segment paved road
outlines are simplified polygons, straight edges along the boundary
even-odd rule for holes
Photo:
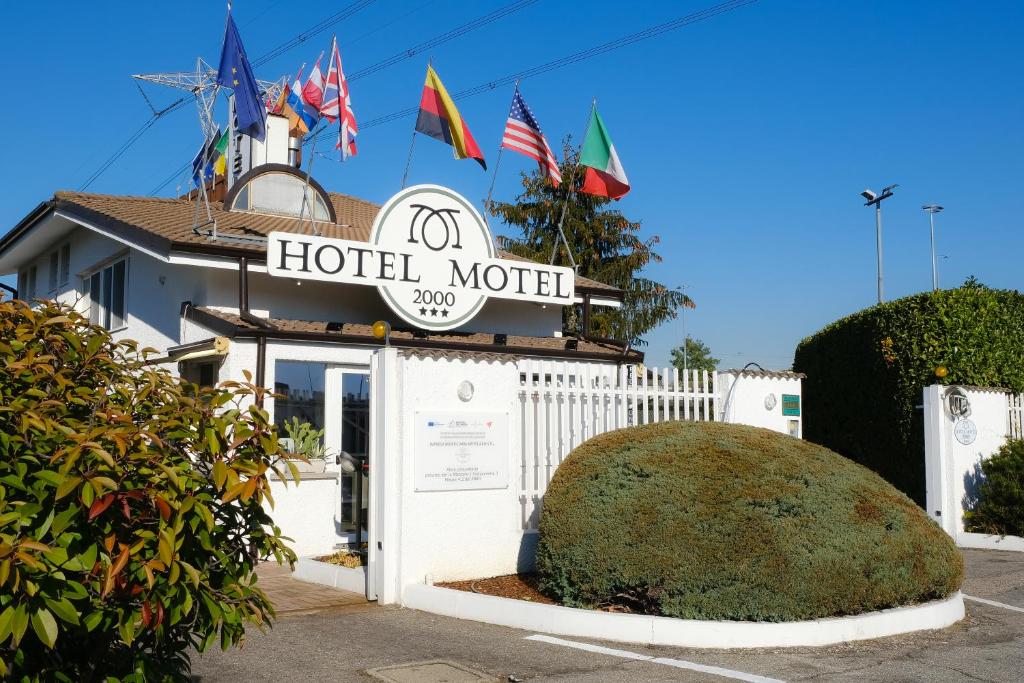
[[[597,643],[592,644],[649,658],[641,661],[527,638],[533,633],[436,616],[412,610],[382,607],[353,612],[340,609],[282,616],[269,634],[253,633],[244,649],[198,655],[193,662],[197,681],[204,683],[247,681],[371,681],[365,670],[391,665],[432,660],[447,660],[490,675],[492,680],[509,680],[509,674],[525,681],[585,682],[624,681],[702,681],[757,680],[756,676],[779,680],[864,681],[1024,681],[1024,612],[968,600],[966,620],[942,631],[822,648],[713,651]],[[968,569],[963,593],[1024,609],[1024,554],[992,551],[964,551]],[[717,675],[680,667],[690,664],[721,668]],[[575,644],[585,641],[565,638]]]

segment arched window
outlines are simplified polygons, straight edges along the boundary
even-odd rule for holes
[[[336,222],[334,208],[326,192],[319,183],[312,179],[307,182],[306,176],[291,166],[280,164],[267,164],[252,169],[233,184],[224,200],[225,209],[229,211],[250,212],[293,217],[306,216],[318,221]]]

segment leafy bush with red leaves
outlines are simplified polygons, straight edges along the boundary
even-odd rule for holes
[[[264,502],[272,503],[267,473],[278,468],[278,438],[259,402],[264,391],[248,382],[228,382],[215,389],[200,389],[146,363],[133,342],[114,342],[109,334],[70,309],[44,303],[34,309],[20,301],[0,302],[0,668],[9,679],[28,681],[188,681],[190,647],[201,651],[216,643],[225,648],[240,643],[247,625],[264,626],[273,615],[272,605],[256,584],[255,566],[261,557],[294,563],[295,558],[265,510]]]

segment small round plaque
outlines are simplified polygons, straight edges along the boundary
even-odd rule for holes
[[[776,407],[777,403],[777,399],[774,393],[769,393],[764,399],[764,406],[766,410],[771,411]]]
[[[458,385],[457,394],[460,400],[464,402],[471,400],[474,394],[474,387],[472,383],[468,381],[463,381]]]
[[[976,440],[977,434],[977,428],[974,422],[969,419],[965,418],[959,420],[955,423],[953,431],[955,437],[958,442],[964,445],[970,445]]]

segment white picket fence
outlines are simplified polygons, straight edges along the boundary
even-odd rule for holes
[[[708,421],[717,420],[718,401],[715,375],[704,371],[693,371],[683,374],[677,369],[658,369],[635,365],[616,366],[593,363],[523,359],[518,365],[520,384],[521,469],[520,494],[522,528],[529,531],[537,528],[543,495],[557,467],[573,449],[594,436],[628,426],[678,420]]]
[[[1020,439],[1024,438],[1024,394],[1008,394],[1008,423],[1007,436],[1011,439]]]

